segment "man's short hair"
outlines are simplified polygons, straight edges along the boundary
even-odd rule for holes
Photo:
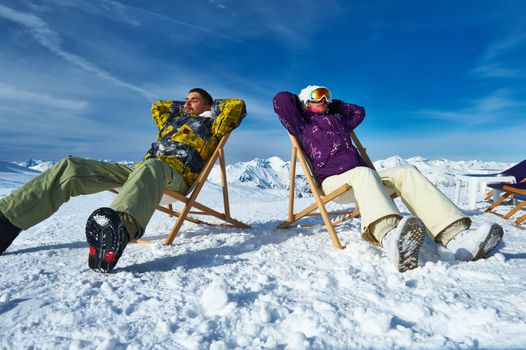
[[[211,95],[205,90],[201,88],[194,88],[190,90],[189,93],[194,92],[198,93],[210,107],[213,103],[213,99]]]

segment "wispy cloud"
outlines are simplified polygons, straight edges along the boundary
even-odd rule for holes
[[[153,100],[154,96],[152,93],[140,87],[136,86],[118,78],[109,72],[88,61],[82,57],[69,52],[62,47],[60,35],[51,29],[45,21],[34,15],[17,11],[0,4],[0,17],[4,18],[22,25],[28,29],[39,43],[67,61],[77,66],[86,71],[93,73],[102,78],[118,86],[125,88],[141,95],[149,100]]]
[[[338,2],[329,0],[324,2],[323,7],[315,2],[304,1],[300,3],[296,1],[282,0],[284,1],[260,2],[239,2],[235,5],[242,7],[246,17],[242,24],[244,28],[243,32],[246,37],[271,37],[282,45],[294,51],[308,49],[312,44],[310,41],[311,37],[329,23],[332,16],[336,15],[341,10],[341,6]]]
[[[104,17],[111,20],[129,24],[133,26],[139,26],[171,36],[178,31],[162,30],[166,27],[166,23],[190,29],[194,33],[203,33],[209,36],[239,43],[251,45],[249,42],[224,33],[214,28],[213,22],[208,26],[202,26],[159,13],[153,11],[111,0],[101,0],[88,2],[84,1],[66,0],[55,1],[58,5],[65,6],[69,6],[88,13]],[[222,3],[218,3],[213,6],[224,7]]]
[[[482,56],[482,61],[486,62],[491,61],[516,49],[522,46],[526,43],[526,34],[521,32],[522,33],[514,33],[492,43],[486,50]]]
[[[481,78],[522,78],[526,76],[526,71],[522,69],[516,68],[509,68],[503,67],[498,63],[487,64],[481,65],[475,68],[470,72],[471,74]]]
[[[492,43],[482,54],[478,65],[468,73],[471,75],[482,78],[522,78],[526,75],[526,71],[523,67],[523,62],[524,58],[520,55],[518,64],[513,58],[510,63],[510,56],[514,56],[519,51],[525,49],[526,43],[526,35],[522,31],[518,33],[514,33]]]
[[[215,6],[221,9],[225,9],[228,7],[225,5],[226,1],[222,0],[209,0],[210,3]]]
[[[50,159],[59,159],[69,154],[90,157],[96,159],[101,157],[108,158],[116,154],[127,159],[139,160],[153,140],[155,134],[153,124],[149,131],[131,111],[128,118],[136,124],[142,124],[142,127],[132,127],[132,124],[109,122],[105,120],[95,120],[89,115],[90,111],[80,111],[45,106],[39,109],[37,104],[29,104],[19,102],[12,106],[0,105],[0,113],[2,121],[2,128],[0,128],[0,159],[14,160],[35,157]],[[147,114],[143,119],[148,119]]]
[[[73,100],[54,97],[44,93],[23,90],[11,85],[5,84],[0,82],[0,98],[3,98],[14,101],[20,101],[27,102],[29,101],[33,104],[38,104],[54,108],[58,108],[72,110],[82,110],[88,107],[88,102],[80,100]]]
[[[189,38],[193,38],[200,33],[212,38],[220,39],[255,47],[251,40],[269,36],[292,48],[304,48],[309,46],[309,39],[313,33],[317,32],[321,27],[312,25],[313,21],[322,22],[338,11],[339,7],[335,1],[328,1],[332,4],[321,8],[315,3],[303,2],[300,7],[296,1],[286,1],[259,3],[239,1],[209,0],[209,6],[192,4],[192,5],[181,4],[179,13],[175,15],[169,15],[138,6],[133,6],[113,0],[98,0],[96,4],[103,4],[103,6],[91,4],[85,1],[67,0],[66,4],[85,11],[103,16],[110,19],[141,26],[171,36],[176,36],[180,41],[181,35],[174,35],[175,31],[167,25],[186,28],[190,30]],[[189,9],[192,14],[198,13],[197,21],[193,21],[181,19]],[[65,4],[62,0],[57,4]]]
[[[526,102],[510,98],[505,90],[498,90],[483,98],[471,101],[467,107],[454,110],[426,110],[416,111],[415,114],[426,118],[439,119],[453,121],[462,123],[466,125],[478,125],[502,120],[503,116],[509,117],[514,114],[517,107],[522,107],[526,106]]]
[[[150,16],[154,17],[158,20],[178,25],[187,27],[195,31],[201,32],[218,37],[239,43],[250,44],[249,42],[234,37],[216,30],[206,27],[197,25],[169,17],[162,14],[139,8],[128,6],[126,7],[130,10],[136,11],[139,13]],[[149,27],[154,29],[156,27]]]

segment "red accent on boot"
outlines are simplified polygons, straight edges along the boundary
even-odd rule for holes
[[[96,253],[96,248],[90,245],[89,248],[89,255],[91,256],[95,256],[97,252]]]
[[[110,263],[114,261],[116,257],[116,253],[114,252],[106,252],[104,255],[104,260],[108,263]]]

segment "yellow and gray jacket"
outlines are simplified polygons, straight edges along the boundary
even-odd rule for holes
[[[184,102],[164,100],[157,101],[151,106],[152,117],[159,131],[157,139],[143,159],[156,158],[162,160],[183,175],[186,184],[190,187],[196,179],[213,153],[222,137],[238,126],[246,115],[246,109],[244,101],[240,99],[227,99],[223,100],[215,100],[212,106],[212,117],[195,116],[184,112]]]

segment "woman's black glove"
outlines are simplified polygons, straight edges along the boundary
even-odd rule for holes
[[[337,99],[333,99],[331,103],[328,106],[328,112],[331,114],[336,114],[340,112],[343,101]]]
[[[295,101],[297,109],[301,112],[303,111],[303,108],[302,103],[298,96],[299,95],[294,95],[295,97]]]

